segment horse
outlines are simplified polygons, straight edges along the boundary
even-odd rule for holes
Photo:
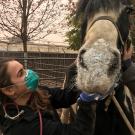
[[[94,135],[131,135],[131,133],[127,127],[114,104],[107,95],[115,89],[115,96],[122,107],[132,126],[134,126],[134,120],[132,104],[130,92],[126,89],[125,91],[123,82],[121,78],[122,71],[122,67],[121,60],[125,44],[128,42],[129,38],[130,25],[129,18],[129,14],[132,10],[129,1],[119,0],[80,0],[78,3],[77,15],[78,19],[80,17],[82,21],[81,32],[81,43],[82,45],[79,51],[77,58],[77,63],[76,72],[77,70],[76,81],[77,87],[85,92],[90,93],[97,93],[107,98],[103,99],[105,100],[100,101],[97,107],[97,115]],[[111,102],[108,104],[107,102]]]

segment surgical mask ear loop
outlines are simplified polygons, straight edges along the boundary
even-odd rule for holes
[[[16,104],[12,103],[7,103],[9,104],[3,105],[3,109],[5,114],[4,117],[12,120],[16,120],[18,118],[24,113],[24,110],[22,110],[19,112],[18,106]],[[13,105],[14,104],[15,105],[18,112],[18,114],[17,115],[12,117],[13,116],[8,115],[7,111],[6,110],[6,106],[9,105]]]
[[[40,109],[38,112],[40,125],[40,135],[43,135],[43,124],[42,115],[40,111]]]

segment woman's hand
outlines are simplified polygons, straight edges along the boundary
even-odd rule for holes
[[[131,59],[133,51],[133,46],[132,45],[128,48],[126,47],[124,48],[123,61],[125,61],[129,59]]]

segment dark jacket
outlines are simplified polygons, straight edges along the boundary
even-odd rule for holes
[[[55,119],[55,117],[54,112],[48,112],[46,111],[42,112],[43,124],[43,135],[93,135],[94,128],[96,116],[95,114],[96,108],[96,104],[95,102],[89,103],[78,101],[78,103],[79,107],[77,112],[76,119],[73,123],[69,124],[63,124]],[[17,120],[13,121],[13,120],[6,119],[1,118],[1,124],[4,134],[5,135],[39,135],[40,133],[39,120],[38,113],[33,111],[30,108],[22,106],[21,105],[20,110],[22,109],[24,110],[24,114]],[[50,89],[46,87],[46,88],[49,92],[51,95],[51,100],[50,98],[53,107],[56,109],[63,107],[68,107],[75,102],[76,97],[78,94],[78,92],[74,91],[60,90],[59,88],[57,89]],[[74,98],[71,98],[75,96],[75,100]]]
[[[130,89],[131,93],[135,96],[135,63],[132,63],[130,67],[124,72],[123,77],[124,84]]]

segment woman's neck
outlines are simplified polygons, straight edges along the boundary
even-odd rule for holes
[[[24,94],[17,97],[18,98],[13,99],[16,104],[23,106],[25,106],[30,98],[32,93],[28,92],[30,93],[24,93]]]

